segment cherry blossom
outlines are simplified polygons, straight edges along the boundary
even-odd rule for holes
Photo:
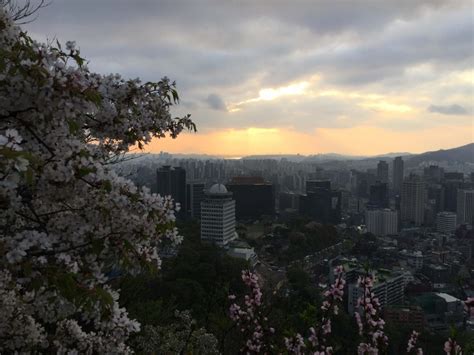
[[[119,293],[110,286],[108,276],[113,272],[137,272],[145,268],[158,270],[160,266],[159,252],[162,247],[177,245],[181,240],[175,225],[175,205],[171,198],[150,193],[147,188],[138,188],[130,181],[117,175],[110,167],[110,162],[135,147],[141,148],[155,137],[176,136],[184,129],[195,129],[190,117],[172,118],[170,108],[178,99],[174,84],[167,78],[155,83],[142,83],[139,79],[125,80],[119,74],[103,75],[90,72],[74,42],[68,41],[63,49],[60,43],[41,44],[33,40],[14,23],[0,5],[0,173],[0,297],[0,352],[119,353],[131,352],[125,343],[130,334],[139,330],[141,325],[128,318],[127,311],[118,305]]]
[[[416,348],[416,346],[418,339],[419,333],[415,331],[412,331],[410,338],[407,345],[407,354],[413,353],[414,354],[419,355],[423,355],[423,352],[421,348]]]

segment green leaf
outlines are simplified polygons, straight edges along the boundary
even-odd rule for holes
[[[99,107],[102,101],[102,98],[100,94],[97,90],[90,88],[89,88],[84,91],[84,95],[86,99],[94,103]]]
[[[95,291],[98,297],[102,304],[105,304],[105,306],[110,308],[113,304],[113,299],[110,293],[102,288],[99,287],[95,289]]]
[[[112,189],[112,185],[110,181],[109,180],[105,180],[102,182],[102,186],[104,190],[110,193]]]
[[[67,121],[69,128],[69,132],[72,134],[76,134],[78,131],[80,127],[78,123],[74,120],[70,119]]]
[[[84,168],[80,168],[77,172],[77,176],[80,178],[85,176],[96,171],[96,169],[94,168],[90,168],[82,167]]]

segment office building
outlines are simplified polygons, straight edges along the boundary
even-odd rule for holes
[[[389,208],[389,197],[388,184],[378,181],[374,185],[370,186],[369,201],[369,208]]]
[[[457,210],[457,202],[458,190],[463,188],[464,184],[464,177],[463,173],[457,172],[445,172],[444,175],[443,187],[444,189],[444,204],[445,202],[444,209],[445,211],[456,212]]]
[[[404,169],[404,162],[402,158],[403,157],[396,157],[393,162],[393,188],[395,195],[397,195],[401,193],[402,183],[403,185]]]
[[[408,225],[420,226],[424,224],[425,200],[425,185],[418,175],[411,175],[405,179],[402,186],[400,206],[401,212],[401,220],[403,224]]]
[[[387,162],[382,160],[377,164],[377,179],[383,183],[387,183],[388,185],[389,179],[389,166]]]
[[[215,184],[205,193],[205,197],[201,204],[201,240],[213,243],[220,246],[226,246],[228,243],[236,238],[235,223],[235,202],[232,198],[232,193],[227,191],[226,187],[221,184]]]
[[[441,182],[444,178],[444,169],[439,167],[440,166],[432,165],[428,166],[430,167],[425,167],[424,170],[423,177],[425,182],[430,183],[437,184]]]
[[[180,208],[179,212],[177,214],[177,218],[181,219],[181,220],[185,219],[186,215],[187,208],[186,203],[186,172],[183,168],[179,167],[172,167],[167,165],[160,167],[157,171],[157,193],[163,196],[166,196],[170,195],[173,199],[175,203],[179,204]]]
[[[236,218],[240,220],[243,219],[249,219],[256,220],[262,218],[262,216],[273,216],[275,213],[275,199],[273,185],[265,180],[261,177],[247,176],[242,176],[238,177],[234,177],[226,186],[228,191],[232,192],[236,207]]]
[[[457,222],[457,216],[455,213],[451,212],[443,211],[444,212],[439,212],[436,217],[436,228],[437,232],[450,234],[455,232],[454,231],[456,230]]]
[[[457,224],[469,224],[474,225],[474,190],[472,189],[466,190],[468,189],[459,189],[457,195]]]
[[[204,199],[205,195],[205,184],[202,182],[188,182],[187,185],[187,198],[188,218],[200,220],[201,216],[201,203]]]
[[[340,191],[331,190],[331,186],[330,181],[314,181],[308,180],[306,183],[306,195],[302,195],[300,199],[300,213],[313,219],[321,223],[332,224],[336,224],[340,222],[341,214],[341,201],[342,197]]]
[[[398,212],[393,210],[387,209],[373,209],[366,211],[366,223],[367,231],[377,236],[395,235],[398,234]]]

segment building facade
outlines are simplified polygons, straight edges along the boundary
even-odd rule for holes
[[[228,192],[225,186],[221,184],[215,184],[205,193],[205,197],[201,204],[201,240],[213,243],[220,246],[227,246],[228,243],[236,238],[235,223],[235,202],[232,198],[232,193]]]
[[[469,190],[465,189],[460,189],[457,193],[457,219],[459,224],[474,224],[474,190],[470,189]]]
[[[385,272],[376,272],[375,276],[376,280],[372,289],[372,291],[378,299],[382,310],[386,305],[398,305],[403,304],[405,287],[405,278],[403,273],[391,273],[384,276]],[[363,287],[358,286],[355,282],[348,285],[348,311],[351,316],[357,311],[357,299],[363,295]]]
[[[397,195],[401,193],[404,175],[404,162],[402,158],[403,157],[396,157],[393,161],[393,189],[395,194]]]
[[[175,203],[179,203],[180,209],[177,214],[177,218],[183,220],[186,216],[187,207],[186,202],[186,173],[185,169],[178,167],[172,167],[168,165],[160,167],[157,171],[157,193],[163,196],[167,196],[170,195],[173,199]]]
[[[264,215],[271,216],[275,215],[275,199],[273,185],[260,177],[244,176],[240,177],[234,177],[226,186],[229,191],[232,192],[236,205],[236,219],[250,219],[254,220],[259,219]]]
[[[367,231],[377,236],[395,235],[398,234],[398,212],[394,210],[386,209],[371,209],[366,211],[366,221]]]
[[[457,222],[457,216],[455,213],[451,212],[443,211],[444,212],[439,212],[436,217],[436,228],[437,232],[450,234],[455,232],[454,231],[456,230]]]
[[[425,202],[426,193],[425,192],[425,184],[418,176],[413,175],[404,180],[402,187],[400,206],[402,223],[409,225],[420,226],[424,224]]]
[[[188,216],[190,219],[194,219],[201,220],[201,203],[205,197],[205,184],[202,182],[188,182],[187,185],[187,200]]]
[[[382,160],[377,164],[377,179],[383,183],[387,183],[388,185],[389,179],[389,166],[387,162]]]

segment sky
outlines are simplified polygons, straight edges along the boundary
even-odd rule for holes
[[[197,126],[198,133],[183,133],[175,140],[169,138],[156,140],[147,146],[146,151],[241,156],[251,154],[314,154],[330,152],[357,155],[372,155],[393,152],[418,152],[451,148],[474,142],[474,3],[470,0],[345,0],[284,0],[186,0],[159,1],[155,0],[52,0],[26,28],[31,36],[41,41],[57,39],[63,42],[75,40],[91,70],[105,74],[118,72],[127,78],[139,77],[144,81],[157,81],[165,75],[176,81],[182,103],[173,109],[173,115],[182,116],[189,113]]]

